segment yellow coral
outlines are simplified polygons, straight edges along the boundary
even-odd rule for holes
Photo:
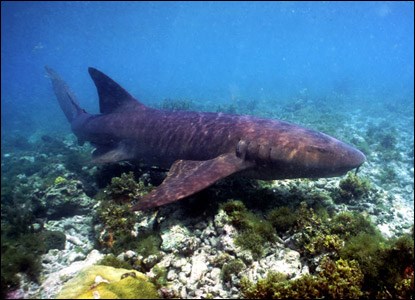
[[[150,299],[159,298],[156,288],[148,279],[145,275],[134,270],[130,270],[99,265],[95,265],[82,270],[76,277],[67,282],[57,297],[59,299],[92,299],[96,298],[105,299]],[[122,276],[127,273],[130,274],[134,273],[136,276]],[[101,278],[98,282],[95,278]]]
[[[56,178],[54,182],[55,185],[58,185],[67,181],[66,178],[62,177],[63,176],[60,176],[56,177]]]

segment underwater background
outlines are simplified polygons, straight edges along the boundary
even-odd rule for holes
[[[143,282],[130,282],[127,287],[116,282],[110,290],[118,296],[134,298],[160,296],[168,298],[309,297],[355,298],[360,297],[408,297],[413,290],[414,146],[414,2],[62,2],[15,2],[1,1],[1,26],[2,284],[2,295],[12,298],[54,298],[70,278],[76,278],[81,269],[67,269],[75,263],[94,264],[110,253],[124,263],[122,267],[142,272],[129,278],[150,278],[151,286],[142,287]],[[57,102],[45,70],[46,65],[56,70],[77,96],[82,108],[91,113],[98,113],[98,95],[86,68],[95,67],[111,77],[145,105],[172,110],[180,109],[245,114],[285,120],[324,132],[355,146],[366,154],[367,161],[356,174],[331,179],[266,182],[223,182],[192,200],[161,209],[157,216],[128,214],[107,199],[141,194],[149,184],[159,185],[163,176],[154,171],[130,166],[95,166],[89,162],[91,145],[79,146]],[[353,281],[344,283],[350,290],[340,295],[321,289],[334,269]],[[315,285],[315,294],[307,294],[300,288],[302,275]],[[63,269],[67,278],[61,282],[51,281]],[[130,228],[136,229],[136,239],[122,235]],[[284,275],[266,274],[265,270],[287,270]],[[138,285],[149,294],[134,295]],[[303,216],[302,224],[293,222],[294,215]],[[199,207],[196,200],[215,203]],[[296,286],[289,285],[287,279],[299,279]],[[367,256],[376,257],[376,263],[365,260]],[[94,270],[92,284],[101,271]],[[394,270],[382,262],[393,262]],[[322,230],[308,232],[310,226]],[[239,256],[238,248],[248,252]],[[62,298],[76,296],[63,293]],[[255,245],[268,245],[258,250]],[[260,289],[257,280],[264,280]]]

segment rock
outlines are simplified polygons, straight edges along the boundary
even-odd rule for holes
[[[103,276],[97,275],[95,278],[94,282],[95,284],[106,283],[110,283],[110,282],[102,277]]]
[[[167,273],[167,280],[172,281],[178,278],[178,275],[176,271],[172,269]]]
[[[85,255],[83,253],[75,252],[71,252],[68,257],[68,259],[67,259],[69,263],[76,262],[74,261],[79,261],[85,259]]]
[[[128,260],[129,259],[131,259],[137,256],[137,253],[131,250],[127,250],[124,254],[125,256],[124,258]]]
[[[67,241],[75,245],[80,246],[83,244],[81,240],[77,237],[75,236],[67,235],[66,237]]]
[[[213,268],[211,272],[210,273],[210,277],[215,284],[215,285],[219,283],[220,281],[220,279],[221,269],[217,268]]]
[[[157,265],[160,267],[167,268],[169,268],[174,260],[174,254],[170,253],[171,254],[164,255],[161,260]]]
[[[47,275],[45,280],[41,285],[38,297],[41,298],[54,298],[61,289],[64,283],[73,277],[83,269],[97,263],[97,262],[103,258],[103,254],[100,253],[96,250],[92,250],[88,255],[85,260],[81,261],[77,261],[68,266],[53,273]]]
[[[63,217],[76,215],[79,214],[85,214],[89,212],[94,205],[95,201],[89,197],[84,192],[82,182],[75,180],[65,180],[65,182],[55,185],[53,185],[46,189],[45,194],[41,197],[40,201],[46,212],[46,216],[51,219],[58,219]]]
[[[302,271],[302,267],[300,259],[300,254],[296,251],[285,248],[277,249],[274,253],[261,259],[257,262],[255,262],[248,268],[240,273],[241,277],[243,276],[247,276],[249,280],[254,281],[264,277],[269,271],[280,272],[286,274],[290,277],[294,277],[299,275]]]
[[[192,265],[190,263],[186,263],[186,265],[184,265],[181,269],[184,274],[189,275],[190,275],[191,269],[192,271]]]
[[[237,257],[241,259],[242,259],[243,262],[248,265],[252,264],[253,260],[252,252],[248,250],[244,250],[242,251],[237,253]]]
[[[214,225],[218,234],[222,234],[224,226],[228,224],[229,222],[229,218],[226,213],[222,210],[218,210],[220,211],[215,215],[214,220]]]
[[[184,285],[186,285],[188,280],[188,279],[185,273],[184,272],[180,272],[178,278],[180,282]]]
[[[186,299],[187,297],[187,292],[186,287],[183,286],[180,290],[179,293],[180,291],[180,296],[182,299]]]
[[[199,243],[197,239],[192,235],[186,227],[179,225],[173,225],[173,226],[164,230],[161,234],[162,242],[161,249],[166,252],[170,252],[188,255],[193,252],[197,248]]]
[[[172,262],[172,266],[175,268],[179,268],[178,269],[182,267],[187,264],[187,262],[186,258],[183,257],[178,259]]]
[[[410,194],[414,193],[413,192],[413,186],[410,184],[409,184],[405,186],[405,191]]]
[[[189,283],[192,285],[197,284],[198,282],[206,272],[208,268],[206,261],[206,257],[205,253],[202,252],[201,254],[192,257],[191,262],[192,266],[190,276]]]
[[[134,231],[135,235],[137,235],[141,232],[145,232],[153,230],[154,227],[157,222],[157,219],[158,211],[153,212],[151,213],[140,211],[136,211],[135,214],[137,218],[137,221],[134,226]]]
[[[156,255],[152,254],[154,255],[149,255],[149,256],[144,258],[143,261],[143,263],[146,269],[150,269],[158,262],[158,258],[157,255]]]

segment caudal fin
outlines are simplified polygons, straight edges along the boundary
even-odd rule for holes
[[[60,106],[69,122],[71,123],[76,117],[85,112],[79,105],[74,94],[67,85],[54,70],[47,66],[44,66],[52,82],[53,88],[56,96],[58,100]]]

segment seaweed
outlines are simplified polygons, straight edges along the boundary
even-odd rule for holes
[[[263,254],[263,244],[266,242],[276,242],[276,234],[274,229],[270,222],[248,211],[243,203],[238,200],[231,200],[222,204],[221,207],[228,216],[231,224],[238,230],[238,234],[235,240],[235,243],[245,249],[250,250],[254,258],[260,258]]]
[[[370,220],[369,218],[359,213],[355,212],[347,212],[341,212],[334,216],[329,225],[331,233],[339,235],[343,239],[347,241],[352,237],[356,236],[363,233],[368,234],[372,236],[381,236],[379,231]]]
[[[386,166],[386,167],[380,170],[379,179],[381,183],[386,184],[394,183],[397,180],[398,176],[397,172],[396,171],[393,167],[389,166]]]
[[[131,269],[131,264],[125,261],[120,260],[116,258],[113,254],[107,254],[104,258],[97,263],[98,265],[111,266],[111,267],[118,268]]]
[[[340,252],[340,256],[346,259],[353,259],[358,261],[364,276],[363,288],[373,297],[378,296],[396,298],[400,295],[414,292],[414,287],[404,283],[413,280],[414,241],[411,235],[405,235],[394,239],[386,240],[379,234],[362,233],[351,238]]]
[[[334,193],[333,197],[335,202],[342,203],[348,203],[357,199],[363,198],[368,196],[371,189],[371,185],[369,179],[360,177],[353,173],[354,172],[349,172],[346,177],[339,182],[339,187]]]
[[[316,275],[306,275],[294,280],[288,280],[286,275],[276,272],[268,272],[267,276],[254,284],[244,277],[241,281],[242,294],[245,298],[268,299],[279,299],[283,298],[302,299],[324,298],[335,299],[356,299],[362,296],[361,286],[363,278],[363,275],[359,268],[358,262],[353,261],[349,261],[341,259],[334,261],[326,257],[320,264],[321,271]]]
[[[269,222],[275,227],[278,233],[283,233],[287,231],[295,225],[297,220],[297,216],[295,211],[294,211],[290,208],[286,206],[284,206],[273,209],[267,213],[266,217]]]
[[[166,285],[167,283],[167,268],[159,266],[160,265],[155,265],[152,269],[152,271],[154,275],[150,280],[156,287],[157,288],[161,288],[161,287]]]
[[[222,280],[225,282],[230,282],[232,278],[232,275],[236,275],[240,272],[246,267],[242,260],[238,259],[232,259],[232,260],[224,264],[221,271]]]
[[[114,177],[110,185],[102,192],[97,195],[97,199],[100,200],[100,205],[96,211],[95,217],[95,221],[103,225],[105,230],[105,235],[100,239],[100,244],[102,248],[115,253],[122,252],[128,246],[132,246],[132,244],[137,243],[137,239],[131,235],[131,231],[134,226],[135,220],[134,212],[131,211],[131,201],[147,192],[148,188],[144,186],[143,181],[135,182],[133,172],[127,174],[123,173],[120,177]]]

